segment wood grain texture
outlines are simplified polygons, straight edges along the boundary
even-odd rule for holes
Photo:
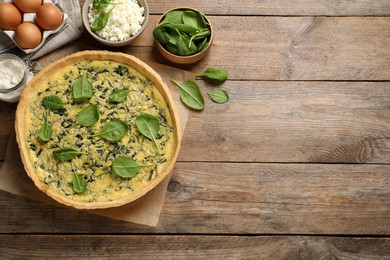
[[[206,110],[200,113],[192,112],[185,131],[179,161],[228,161],[251,162],[282,162],[369,163],[390,163],[390,84],[386,82],[369,83],[365,82],[263,82],[229,81],[219,87],[229,91],[230,101],[224,105],[214,104],[206,97]],[[3,126],[0,130],[4,140],[8,140],[8,135],[13,129],[13,107],[2,106],[3,112],[0,117]],[[0,159],[4,159],[7,141],[1,141]],[[204,94],[209,91],[215,89],[199,81]]]
[[[4,160],[7,146],[10,135],[10,133],[14,131],[16,103],[8,103],[1,101],[0,102],[0,160]]]
[[[388,217],[390,213],[390,165],[346,165],[286,164],[226,163],[177,163],[172,176],[158,226],[154,229],[112,220],[79,211],[56,207],[14,196],[0,191],[0,204],[3,212],[0,216],[0,233],[98,233],[102,234],[115,233],[234,234],[333,234],[366,235],[390,235],[390,222]]]
[[[28,236],[20,235],[0,235],[0,254],[7,259],[19,259],[23,258],[34,259],[44,259],[51,258],[62,259],[85,258],[98,257],[102,259],[195,259],[327,259],[389,259],[390,249],[390,240],[385,238],[350,238],[328,237],[307,237],[303,236],[291,237],[256,236],[252,237],[240,236],[146,236],[139,235],[131,236],[78,236],[74,235],[66,236],[59,235],[55,236],[39,235]]]
[[[385,16],[390,14],[390,5],[389,1],[383,0],[372,1],[368,0],[357,0],[352,2],[347,0],[295,0],[297,1],[285,0],[262,1],[254,0],[240,0],[239,2],[231,0],[217,1],[209,1],[205,0],[197,1],[186,1],[182,0],[168,1],[161,0],[157,1],[150,1],[148,2],[151,13],[162,13],[178,6],[190,6],[208,14],[229,15],[276,15],[281,16],[285,15],[294,16],[320,15],[333,16],[368,16],[383,15]]]
[[[230,93],[230,99],[228,103],[222,105],[214,104],[208,98],[205,111],[201,113],[192,113],[184,134],[181,153],[179,157],[180,161],[232,161],[265,162],[321,162],[344,163],[390,163],[390,84],[386,82],[380,83],[344,82],[243,82],[238,81],[224,83],[221,87]],[[203,84],[201,89],[205,92],[214,89]]]
[[[210,66],[221,67],[229,71],[230,79],[241,80],[390,80],[390,52],[388,47],[390,43],[390,17],[277,17],[261,16],[241,17],[211,16],[210,19],[216,32],[213,45],[209,53],[200,63],[180,67],[196,72],[200,72]],[[165,60],[153,45],[152,31],[157,22],[158,16],[152,16],[147,27],[144,32],[133,45],[119,49],[115,49],[137,56],[144,60],[149,60],[174,66],[178,66]],[[87,37],[81,40],[94,45],[94,40]]]
[[[152,61],[186,69],[195,72],[201,72],[210,66],[226,68],[229,72],[229,78],[233,80],[355,80],[363,81],[390,80],[390,52],[388,47],[390,43],[390,17],[281,17],[259,16],[244,17],[236,16],[213,16],[209,17],[216,32],[213,45],[210,52],[201,62],[184,66],[171,63],[162,56],[155,47],[152,32],[159,16],[152,15],[144,32],[131,46],[119,48],[111,48],[100,44],[90,36],[86,35],[66,47],[73,53],[76,45],[76,50],[101,48],[116,51],[120,51],[137,56],[143,60]],[[43,65],[49,61],[55,61],[49,55]]]

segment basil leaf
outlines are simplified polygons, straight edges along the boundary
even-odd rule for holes
[[[188,106],[188,107],[199,111],[204,109],[204,105],[205,105],[203,96],[198,86],[194,81],[190,80],[185,81],[184,83],[180,84],[176,81],[172,79],[172,82],[177,85],[180,89],[180,95],[182,102]]]
[[[61,149],[54,150],[52,153],[55,158],[60,161],[68,161],[72,159],[81,154],[86,154],[84,153],[72,148],[59,148]]]
[[[119,176],[123,178],[131,178],[137,175],[138,171],[143,167],[150,166],[154,166],[152,165],[144,165],[137,162],[132,158],[130,157],[122,156],[124,157],[119,157],[113,160],[112,163],[111,167],[113,172]]]
[[[93,88],[92,84],[87,78],[85,74],[80,78],[79,78],[74,82],[73,87],[73,93],[74,99],[78,102],[84,102],[91,98],[93,95]]]
[[[64,103],[61,99],[60,97],[54,95],[52,96],[47,96],[43,98],[43,106],[47,109],[51,110],[52,111],[56,111],[60,109],[64,108]]]
[[[227,92],[224,90],[214,90],[216,91],[209,92],[207,93],[213,102],[221,104],[227,102],[229,100],[229,96]]]
[[[87,183],[83,176],[75,172],[74,171],[72,180],[73,188],[74,192],[80,194],[85,193],[87,189]]]
[[[158,149],[160,153],[160,149],[156,139],[160,128],[160,124],[158,118],[150,114],[144,113],[143,113],[136,118],[135,122],[138,129],[142,135],[153,141]]]
[[[111,93],[109,97],[109,100],[114,103],[119,103],[123,102],[126,98],[130,90],[126,89],[122,89],[124,90],[117,90]]]
[[[49,124],[47,120],[47,118],[44,123],[40,129],[39,129],[38,133],[38,137],[41,142],[47,142],[51,139],[52,135],[52,128]]]
[[[91,27],[90,27],[93,32],[96,32],[102,30],[107,24],[111,13],[113,9],[113,7],[109,12],[100,14],[92,24]]]
[[[91,137],[98,136],[100,136],[107,140],[112,142],[117,141],[118,141],[128,133],[129,127],[127,123],[121,120],[114,120],[109,122],[108,122],[102,127],[102,131],[96,135],[92,135]]]
[[[76,121],[74,125],[89,126],[91,126],[97,122],[100,118],[100,113],[97,105],[89,105],[81,110],[77,116]]]
[[[208,68],[206,71],[200,74],[196,75],[196,76],[210,79],[215,80],[222,82],[226,80],[228,77],[228,73],[226,70],[218,68]]]

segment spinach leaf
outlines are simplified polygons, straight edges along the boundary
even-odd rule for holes
[[[182,102],[188,106],[188,107],[199,111],[204,109],[204,105],[205,105],[203,96],[198,86],[194,81],[190,80],[185,81],[184,83],[180,84],[176,81],[173,78],[171,81],[175,84],[180,88],[180,95]]]
[[[111,13],[113,9],[113,8],[108,12],[100,14],[92,24],[91,27],[90,27],[93,32],[96,32],[101,30],[104,29],[107,24]]]
[[[182,17],[184,12],[185,11],[178,10],[175,10],[168,12],[165,16],[164,20],[160,23],[172,23],[176,24],[183,23]]]
[[[75,125],[87,126],[91,126],[97,122],[100,118],[100,114],[99,109],[97,105],[89,105],[81,110],[77,116],[76,121],[74,124]]]
[[[127,123],[121,120],[114,120],[109,122],[108,122],[102,127],[102,131],[99,133],[95,135],[91,135],[91,137],[98,136],[100,136],[109,141],[113,142],[118,141],[128,133],[129,127]]]
[[[189,34],[187,35],[192,35],[193,33],[197,33],[199,29],[191,25],[185,24],[166,23],[165,23],[160,25],[158,26],[160,26],[167,29],[172,30],[177,30],[181,32],[182,33]]]
[[[177,45],[177,43],[179,36],[179,34],[176,30],[169,33],[169,43],[174,44],[172,45]]]
[[[204,38],[202,42],[198,45],[197,50],[197,52],[200,52],[206,48],[208,44],[208,39],[206,38]]]
[[[179,55],[184,56],[188,56],[192,55],[196,53],[197,49],[196,45],[187,37],[184,35],[179,33],[179,37],[177,41],[177,47]]]
[[[166,29],[167,28],[161,27],[163,26],[158,26],[153,30],[153,34],[154,38],[162,44],[169,42],[170,38],[170,36]]]
[[[74,171],[72,180],[73,188],[74,192],[78,194],[81,194],[86,192],[87,188],[87,183],[83,176],[75,172]]]
[[[198,18],[198,22],[200,26],[198,27],[203,28],[210,28],[210,26],[209,22],[208,22],[203,14],[197,11],[195,11],[195,15],[196,14]]]
[[[178,48],[176,44],[173,44],[169,42],[164,46],[166,49],[166,50],[173,54],[178,55],[179,55],[179,53]]]
[[[137,117],[135,121],[137,128],[140,132],[143,135],[154,142],[159,152],[160,152],[160,149],[156,139],[160,128],[160,124],[158,118],[150,114],[144,113]]]
[[[51,139],[52,135],[52,128],[49,124],[48,122],[49,110],[48,110],[45,121],[41,128],[39,129],[38,134],[38,139],[42,142],[44,143],[49,141]]]
[[[51,110],[52,111],[56,111],[60,109],[64,108],[64,103],[61,99],[60,97],[53,95],[51,96],[47,96],[43,98],[43,106],[47,109]]]
[[[184,24],[192,25],[193,26],[197,28],[202,28],[203,26],[202,21],[200,18],[194,11],[190,10],[187,10],[183,12],[182,19]]]
[[[101,9],[106,7],[110,4],[111,0],[93,0],[92,7],[92,9]]]
[[[55,158],[60,161],[68,161],[72,159],[81,154],[86,154],[73,148],[59,148],[61,149],[54,150],[52,153]]]
[[[209,92],[207,93],[213,102],[221,104],[227,102],[229,100],[229,96],[227,92],[224,90],[214,90],[216,91]]]
[[[203,29],[197,33],[192,35],[189,41],[189,45],[190,44],[194,41],[201,40],[201,39],[206,40],[206,44],[208,41],[207,36],[211,33],[209,29]],[[198,52],[199,47],[196,48],[198,49],[194,52]],[[204,42],[200,43],[203,44],[203,43]]]
[[[207,70],[200,74],[196,75],[196,76],[210,79],[222,82],[226,80],[228,78],[228,74],[226,70],[218,68],[208,68]]]
[[[154,165],[144,165],[137,162],[132,158],[130,157],[123,156],[117,158],[112,161],[112,166],[111,164],[112,171],[122,178],[131,178],[137,175],[138,171],[143,167],[152,166]]]
[[[109,100],[114,103],[119,103],[123,102],[126,98],[130,90],[126,89],[122,89],[124,90],[117,90],[111,93],[109,97]]]
[[[74,82],[73,87],[73,95],[76,102],[84,102],[91,98],[93,95],[93,88],[92,84],[87,78],[85,74],[80,78],[79,78]]]

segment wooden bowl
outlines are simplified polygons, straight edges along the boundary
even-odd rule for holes
[[[211,31],[209,40],[208,44],[206,48],[200,52],[193,55],[187,56],[182,56],[173,54],[168,51],[155,39],[155,43],[159,51],[165,58],[174,63],[181,64],[191,64],[197,62],[206,56],[210,49],[213,42],[214,36],[214,32],[213,27],[210,21],[203,13],[196,9],[188,7],[178,7],[170,10],[166,12],[161,16],[156,25],[156,27],[162,22],[166,15],[168,13],[175,10],[190,10],[198,12],[202,14],[210,25],[210,29]]]
[[[180,118],[173,98],[168,87],[157,73],[145,63],[133,56],[118,52],[100,51],[83,51],[65,57],[51,64],[34,77],[24,90],[18,105],[16,115],[16,134],[23,164],[28,175],[39,189],[55,200],[65,205],[81,209],[109,208],[124,205],[141,197],[159,184],[172,170],[180,149],[181,137]],[[159,138],[164,138],[159,147],[139,133],[135,125],[134,118],[143,113],[148,113],[148,107],[155,108],[164,124],[160,122]],[[102,139],[91,139],[91,132],[99,132],[105,121],[122,118],[129,126],[129,130],[124,138],[116,143],[107,142]],[[153,168],[126,179],[121,178],[112,171],[112,161],[120,156],[132,157],[141,163],[149,162]],[[85,72],[77,72],[81,68],[89,73],[94,93],[88,103],[76,103],[72,94],[72,86]],[[92,126],[65,126],[64,122],[74,121],[79,110],[90,104],[98,105],[101,116]],[[109,76],[121,79],[129,79],[134,86],[125,102],[118,105],[109,103],[108,94],[123,86],[121,82],[115,86],[103,82],[109,80]],[[54,111],[48,115],[44,106],[44,97],[58,95],[64,102],[65,107],[61,113]],[[59,160],[54,155],[55,149],[67,147],[80,148],[83,154],[64,161]],[[72,191],[72,174],[81,173],[87,180],[87,191],[81,194]],[[42,143],[38,138],[37,131],[46,119],[52,125],[53,134],[49,141]],[[144,107],[142,101],[138,106],[133,105],[137,97],[146,102],[159,102]],[[116,113],[113,118],[109,118],[110,107]],[[122,72],[133,76],[123,78]],[[124,112],[119,112],[122,105]],[[102,154],[96,153],[101,149]],[[135,87],[142,83],[142,87]],[[123,147],[125,149],[113,149]],[[161,105],[164,100],[165,105]]]

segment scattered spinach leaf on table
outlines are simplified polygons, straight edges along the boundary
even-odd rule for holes
[[[207,93],[212,101],[216,103],[223,104],[221,103],[225,103],[229,100],[229,96],[228,93],[224,90],[216,90]]]
[[[228,73],[226,70],[219,68],[208,67],[203,73],[199,74],[196,75],[196,76],[204,78],[206,78],[222,82],[226,80],[228,77]]]
[[[194,81],[190,80],[185,81],[181,84],[179,84],[176,80],[172,79],[171,81],[180,88],[180,97],[183,103],[187,105],[190,108],[200,111],[204,109],[205,104],[203,96],[198,86]]]

